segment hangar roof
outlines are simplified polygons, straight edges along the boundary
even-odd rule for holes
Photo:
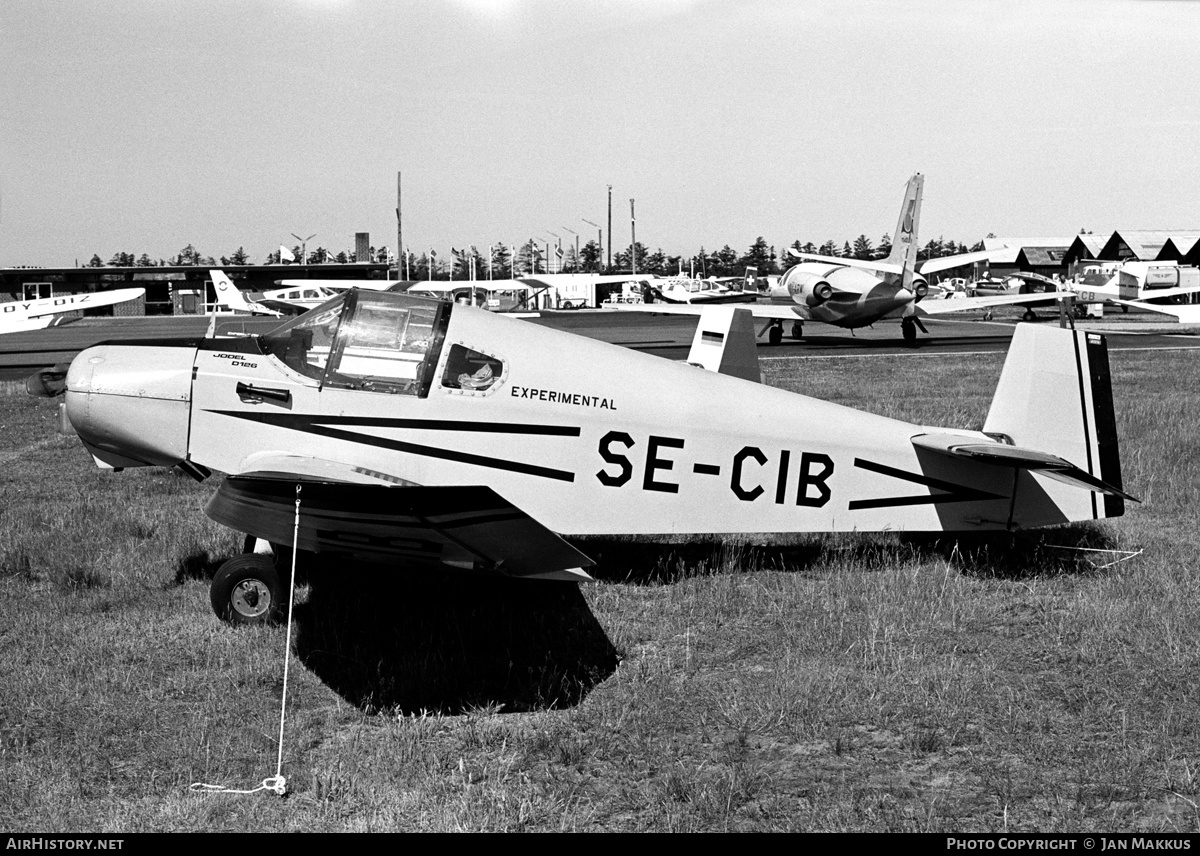
[[[989,261],[994,264],[1016,264],[1020,254],[1024,249],[1027,260],[1032,264],[1043,265],[1055,265],[1061,263],[1061,254],[1065,252],[1072,242],[1071,237],[1015,237],[1011,238],[984,238],[984,249],[992,252]],[[1038,250],[1043,257],[1054,251],[1059,251],[1060,259],[1034,260],[1031,253]]]
[[[1173,234],[1165,241],[1156,258],[1158,260],[1179,260],[1194,254],[1200,246],[1200,233],[1188,233],[1186,234]]]
[[[1173,246],[1177,248],[1190,239],[1189,249],[1194,246],[1200,233],[1195,230],[1174,229],[1172,230],[1135,230],[1115,231],[1105,244],[1099,256],[1106,259],[1154,260],[1160,257],[1166,243],[1171,240]]]

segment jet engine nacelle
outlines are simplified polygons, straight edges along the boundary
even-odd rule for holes
[[[830,298],[834,292],[834,288],[826,276],[841,269],[836,268],[831,271],[823,270],[806,270],[807,265],[798,265],[786,271],[780,284],[795,302],[812,307],[816,307]]]

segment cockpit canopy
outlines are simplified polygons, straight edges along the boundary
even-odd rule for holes
[[[334,298],[265,334],[261,339],[263,351],[274,356],[295,371],[317,381],[323,387],[329,387],[426,397],[434,381],[453,307],[451,302],[420,298],[393,292],[365,292],[355,289]],[[483,394],[501,380],[507,370],[503,360],[456,343],[451,346],[440,384],[444,389]]]

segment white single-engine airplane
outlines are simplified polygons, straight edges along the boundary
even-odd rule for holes
[[[804,321],[817,321],[848,329],[869,326],[882,319],[900,317],[904,341],[915,342],[918,327],[928,333],[919,318],[994,306],[1027,303],[1037,299],[1024,294],[921,303],[930,288],[924,276],[934,272],[951,269],[988,258],[987,251],[935,258],[917,265],[917,238],[924,179],[919,172],[908,181],[890,255],[879,261],[816,255],[789,249],[789,255],[802,261],[786,271],[764,300],[750,308],[755,317],[769,322],[758,334],[767,333],[770,344],[778,344],[783,338],[783,321],[792,321],[791,337],[802,338]],[[652,305],[618,306],[623,311],[682,314],[696,314],[700,307]]]
[[[128,288],[106,291],[67,295],[31,300],[20,300],[0,303],[0,334],[45,328],[69,320],[61,317],[65,313],[118,304],[141,297],[145,294],[144,288]]]
[[[101,467],[174,466],[200,479],[214,470],[228,474],[206,508],[210,518],[247,534],[247,547],[271,545],[406,565],[415,570],[463,570],[533,578],[589,580],[583,568],[594,563],[561,536],[913,530],[1009,530],[1121,515],[1125,500],[1103,336],[1025,325],[1017,329],[983,431],[928,427],[885,418],[760,384],[752,317],[743,307],[712,307],[697,328],[688,365],[457,304],[400,294],[350,291],[260,337],[204,340],[197,346],[99,344],[78,354],[66,377],[65,410],[71,425]],[[281,597],[280,575],[270,555],[250,552],[225,562],[211,584],[213,607],[224,619],[248,623],[276,615]]]
[[[245,295],[222,270],[214,269],[209,271],[216,295],[216,305],[220,310],[274,316],[299,315],[352,288],[360,288],[374,290],[385,290],[397,283],[378,280],[335,280],[331,279],[309,280],[280,280],[281,288],[264,292],[254,300],[247,300]]]

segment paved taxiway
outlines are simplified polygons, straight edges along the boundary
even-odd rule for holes
[[[759,340],[759,357],[828,357],[840,355],[944,355],[999,352],[1006,350],[1016,324],[1016,317],[985,322],[980,318],[924,319],[930,335],[920,334],[916,348],[904,345],[897,321],[884,321],[872,327],[851,331],[817,323],[805,324],[805,337],[799,341],[786,337],[777,347],[767,344],[765,337]],[[205,317],[152,316],[141,318],[88,318],[63,326],[0,336],[0,379],[22,379],[39,368],[69,361],[82,349],[102,341],[157,340],[183,342],[202,338],[210,320]],[[549,326],[672,359],[686,359],[695,327],[695,319],[684,316],[588,311],[546,313],[522,322]],[[1157,317],[1132,313],[1078,324],[1081,329],[1094,329],[1107,335],[1111,350],[1154,348],[1200,348],[1200,327],[1163,323]],[[276,319],[227,316],[218,318],[218,333],[263,333],[280,323]],[[1055,317],[1045,312],[1043,324],[1057,323]]]

